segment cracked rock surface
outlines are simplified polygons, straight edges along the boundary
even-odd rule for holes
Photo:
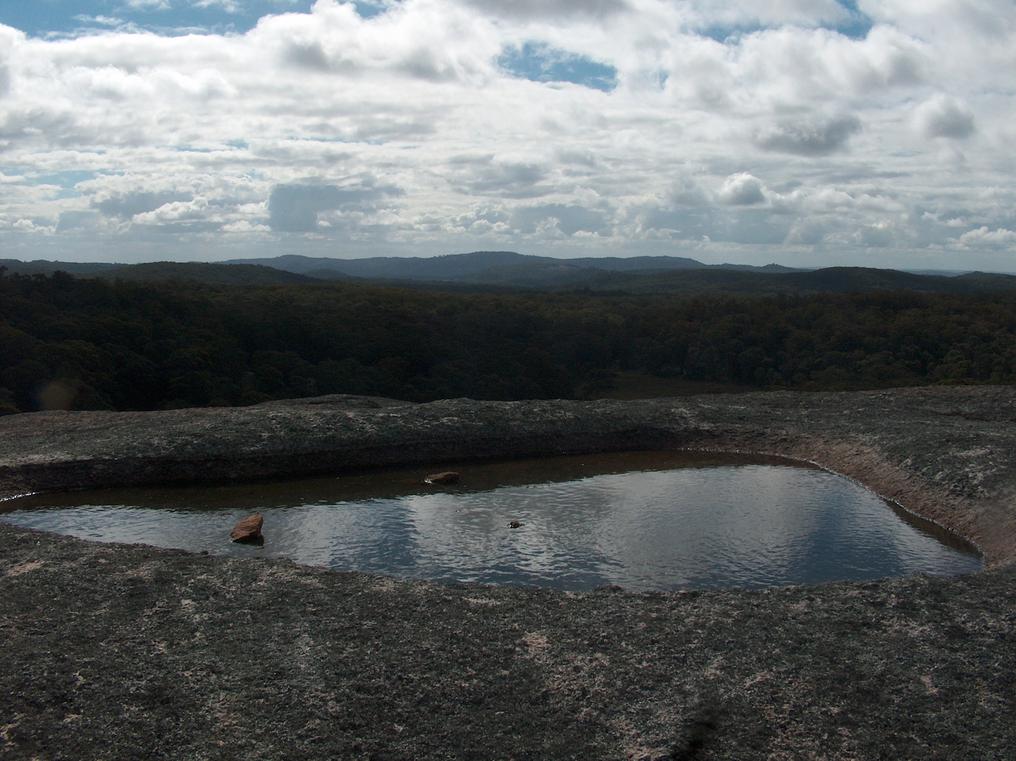
[[[138,546],[97,544],[0,525],[0,758],[25,759],[503,759],[1012,759],[1016,732],[1016,388],[976,387],[809,394],[790,392],[635,401],[434,402],[425,406],[347,396],[278,402],[247,408],[108,413],[38,413],[0,418],[0,496],[49,489],[322,473],[393,464],[433,465],[475,457],[675,447],[762,452],[810,460],[851,477],[978,543],[989,570],[959,579],[917,578],[757,591],[633,594],[614,589],[582,594],[470,585],[451,586],[305,568],[283,561],[216,558]]]

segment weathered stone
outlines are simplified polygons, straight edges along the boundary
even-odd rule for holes
[[[4,759],[207,758],[223,756],[318,760],[390,754],[400,758],[518,758],[606,760],[638,756],[709,759],[1010,759],[1016,740],[1011,708],[1016,701],[1016,502],[1016,387],[983,387],[802,394],[788,392],[636,401],[439,402],[404,406],[354,406],[348,400],[150,413],[46,412],[0,418],[0,498],[35,490],[344,472],[389,463],[434,468],[469,459],[665,447],[767,453],[809,460],[838,471],[979,542],[992,570],[959,578],[914,577],[867,583],[669,594],[589,593],[436,584],[306,568],[282,561],[209,557],[136,545],[97,544],[0,524],[0,754]]]
[[[233,542],[239,543],[260,545],[264,543],[264,538],[262,534],[262,529],[264,521],[263,517],[259,512],[239,520],[230,533],[230,536]]]

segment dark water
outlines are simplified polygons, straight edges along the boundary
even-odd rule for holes
[[[433,488],[420,483],[427,469],[391,471],[335,478],[209,487],[112,490],[32,497],[0,504],[0,520],[95,540],[138,543],[231,555],[286,557],[305,564],[434,580],[535,585],[578,591],[612,583],[633,590],[766,586],[880,578],[918,573],[959,574],[979,570],[982,561],[972,548],[933,525],[912,518],[851,481],[820,470],[779,461],[677,453],[632,453],[448,466],[464,473],[460,485]],[[235,521],[256,510],[264,513],[266,544],[262,549],[231,544],[227,535]]]

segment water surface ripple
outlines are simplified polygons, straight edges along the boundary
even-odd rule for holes
[[[970,546],[925,522],[911,518],[853,482],[820,469],[788,465],[779,461],[668,453],[630,453],[463,466],[463,481],[455,487],[422,487],[420,471],[392,471],[339,478],[198,488],[138,489],[41,496],[6,503],[0,520],[93,540],[148,544],[221,554],[286,557],[304,564],[435,580],[534,585],[577,591],[612,584],[636,591],[737,587],[748,588],[920,574],[958,574],[979,570],[982,561]],[[256,509],[265,515],[266,545],[261,549],[231,544],[226,538],[233,523]]]

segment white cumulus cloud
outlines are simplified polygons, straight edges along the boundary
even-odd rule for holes
[[[0,243],[30,254],[32,236],[56,237],[67,257],[185,257],[197,235],[208,258],[232,256],[240,242],[254,255],[290,251],[316,255],[423,254],[492,248],[561,255],[692,253],[704,259],[810,264],[837,262],[958,267],[1005,265],[1016,208],[1012,73],[1016,68],[1016,28],[1010,0],[860,1],[858,8],[832,0],[779,0],[770,4],[658,0],[407,0],[373,3],[374,15],[361,14],[353,2],[318,0],[310,8],[281,1],[250,30],[174,34],[129,26],[144,17],[163,23],[177,13],[134,13],[162,8],[250,9],[238,0],[133,0],[133,11],[125,0],[57,39],[0,26]]]
[[[952,97],[939,94],[922,103],[916,110],[916,119],[921,130],[927,137],[940,137],[962,139],[969,137],[975,130],[975,124],[974,115],[968,107],[958,100]]]
[[[758,178],[746,172],[728,176],[716,194],[721,203],[739,206],[761,204],[766,202],[765,186]]]
[[[1016,249],[1016,231],[1004,228],[990,229],[985,226],[963,233],[957,240],[960,246],[972,248],[986,248],[999,249],[1003,248]]]

